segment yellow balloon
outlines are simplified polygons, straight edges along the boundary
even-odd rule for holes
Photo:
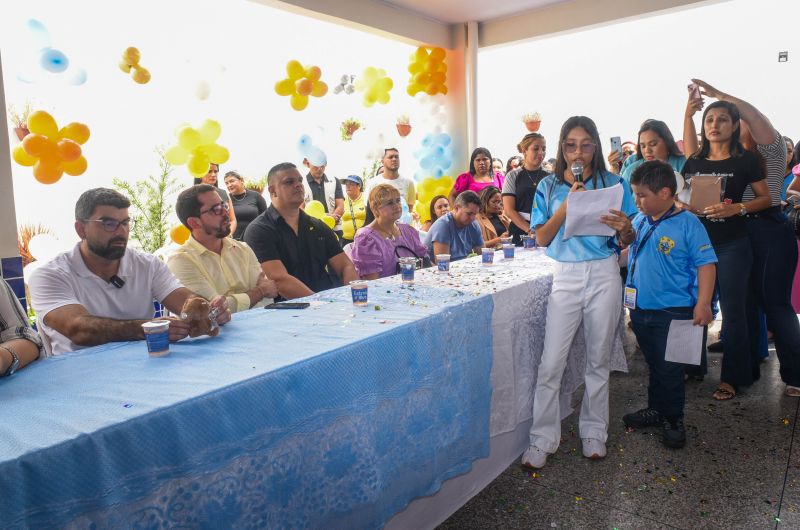
[[[229,159],[229,153],[228,149],[224,147],[217,144],[210,144],[203,146],[204,150],[208,157],[210,161],[216,164],[222,164],[226,163]]]
[[[128,47],[124,52],[122,57],[124,61],[131,65],[135,65],[139,63],[140,59],[140,52],[137,48],[133,47]]]
[[[421,201],[417,200],[414,205],[414,211],[419,215],[421,223],[427,222],[430,218],[430,211],[428,207]]]
[[[306,77],[307,77],[313,81],[318,81],[321,76],[321,69],[317,66],[312,66],[307,68],[305,72]]]
[[[63,173],[63,170],[59,162],[46,159],[41,159],[34,164],[33,173],[36,180],[44,184],[52,184],[58,181],[61,177]]]
[[[132,66],[128,62],[123,59],[119,63],[119,67],[122,72],[126,73],[130,73]]]
[[[178,145],[175,145],[167,150],[164,154],[165,159],[172,165],[182,165],[186,163],[189,156],[189,152]]]
[[[62,164],[63,169],[66,174],[73,176],[77,176],[83,174],[86,170],[88,166],[87,160],[82,155],[79,158],[71,162],[66,162]]]
[[[44,111],[35,111],[29,115],[27,122],[29,131],[34,134],[38,134],[52,138],[56,138],[59,132],[57,124],[54,118],[48,113]]]
[[[30,155],[23,148],[22,144],[17,144],[19,145],[15,146],[12,152],[12,157],[15,162],[22,166],[28,167],[32,166],[37,162],[37,158]]]
[[[205,175],[208,171],[210,167],[210,160],[208,156],[203,153],[195,152],[189,156],[187,163],[187,168],[191,175],[199,178]]]
[[[295,92],[295,82],[291,79],[287,78],[280,81],[275,84],[275,91],[278,95],[283,96],[289,96]]]
[[[216,120],[206,119],[198,130],[202,144],[213,144],[219,137],[221,133],[221,125]]]
[[[446,56],[446,53],[444,49],[439,47],[436,47],[431,50],[430,58],[432,62],[440,62],[444,60]]]
[[[137,67],[133,73],[132,78],[136,83],[141,84],[145,84],[149,82],[151,78],[150,72],[146,69],[141,67]]]
[[[323,204],[316,200],[311,200],[305,207],[305,212],[309,215],[316,218],[321,218],[326,215],[325,209]]]
[[[184,244],[188,239],[190,235],[190,232],[188,228],[181,224],[173,227],[170,231],[170,237],[172,241],[180,245]]]
[[[292,108],[297,111],[301,111],[307,107],[308,103],[308,96],[304,96],[297,94],[292,94],[290,102]]]
[[[307,96],[312,93],[313,84],[312,80],[305,78],[296,82],[296,91],[299,95],[303,96]]]
[[[333,217],[329,215],[323,215],[322,219],[328,227],[332,229],[335,225],[335,221]]]
[[[65,126],[58,132],[58,136],[62,139],[71,139],[79,144],[83,144],[87,142],[90,136],[90,129],[84,124],[75,122],[71,122]]]
[[[316,97],[320,97],[324,96],[327,92],[328,88],[327,84],[321,81],[314,81],[312,89],[311,96]]]
[[[286,64],[286,69],[288,76],[292,81],[296,81],[300,79],[305,76],[305,70],[299,62],[295,60],[291,60]]]
[[[192,151],[202,143],[200,133],[195,129],[189,126],[184,126],[178,133],[177,137],[179,146],[188,151]]]

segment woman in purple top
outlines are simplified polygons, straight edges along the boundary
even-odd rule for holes
[[[397,223],[402,214],[402,199],[398,190],[392,186],[385,184],[379,184],[372,189],[368,199],[370,208],[375,216],[375,221],[357,231],[351,251],[352,260],[361,278],[369,280],[396,274],[398,257],[424,257],[427,251],[426,247],[421,243],[417,230],[410,225]]]
[[[494,186],[501,190],[504,182],[504,176],[500,173],[494,173],[492,165],[492,156],[489,150],[482,147],[478,147],[471,154],[469,171],[458,176],[448,198],[452,207],[457,196],[463,191],[470,190],[480,194],[481,191],[488,186]]]

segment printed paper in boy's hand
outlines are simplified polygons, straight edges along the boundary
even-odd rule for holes
[[[703,333],[703,326],[695,326],[692,320],[672,320],[669,328],[666,346],[665,356],[665,360],[678,363],[700,365]]]
[[[568,204],[564,235],[565,240],[575,236],[611,236],[615,235],[615,230],[600,221],[601,216],[609,214],[609,210],[620,210],[623,198],[623,188],[621,184],[607,188],[577,192],[570,192],[567,198]]]

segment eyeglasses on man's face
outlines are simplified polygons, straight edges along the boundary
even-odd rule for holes
[[[217,216],[222,215],[223,212],[229,212],[229,204],[226,202],[220,202],[205,210],[200,211],[200,214],[211,213]]]
[[[562,146],[565,152],[570,154],[575,153],[580,148],[581,153],[588,154],[592,153],[596,149],[596,144],[588,142],[584,143],[578,144],[574,142],[563,142]]]
[[[100,223],[103,229],[108,232],[115,232],[121,225],[129,231],[133,225],[133,220],[129,218],[120,221],[116,219],[110,218],[101,218],[99,219],[88,219],[82,221],[85,222],[93,222]]]

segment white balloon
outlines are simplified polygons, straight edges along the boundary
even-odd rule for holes
[[[211,87],[207,81],[203,80],[197,83],[195,87],[194,94],[198,100],[203,101],[207,99],[210,95]]]
[[[54,236],[50,234],[37,234],[30,239],[28,245],[29,251],[33,257],[40,261],[48,261],[55,257],[61,250],[61,242]]]
[[[44,262],[40,261],[35,261],[30,263],[23,268],[23,274],[25,283],[28,284],[33,274],[42,266]]]

